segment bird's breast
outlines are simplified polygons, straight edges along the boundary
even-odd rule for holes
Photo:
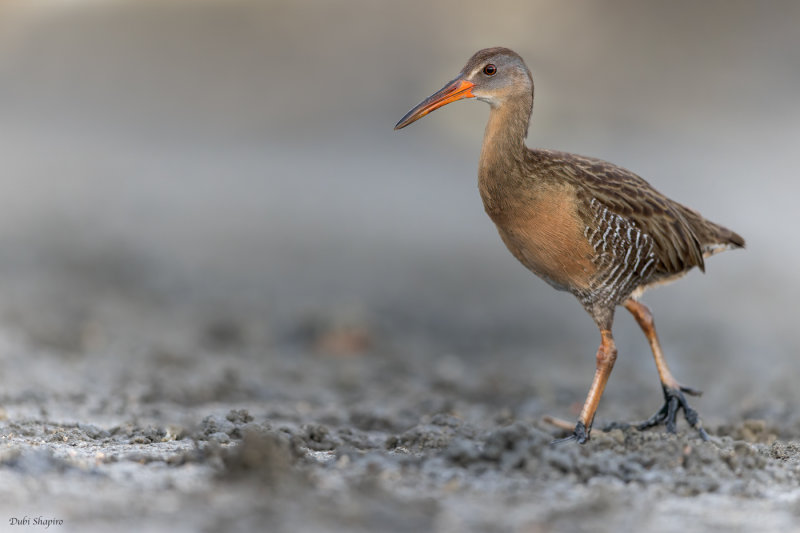
[[[495,224],[503,241],[512,254],[526,267],[556,288],[574,292],[587,289],[596,269],[592,259],[592,248],[584,237],[585,227],[577,213],[575,197],[569,190],[519,190],[510,194],[503,191],[480,188],[486,211]]]

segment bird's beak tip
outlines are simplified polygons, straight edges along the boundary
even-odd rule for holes
[[[423,101],[411,110],[395,125],[394,130],[398,130],[403,128],[426,115],[432,111],[449,103],[465,98],[473,98],[474,96],[471,91],[475,84],[465,80],[457,78],[435,93]]]

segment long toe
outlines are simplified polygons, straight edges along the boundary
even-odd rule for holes
[[[676,423],[676,418],[678,410],[679,404],[679,399],[674,396],[669,396],[666,401],[667,409],[666,419],[665,423],[667,431],[674,434],[677,432]]]
[[[702,426],[700,420],[699,415],[696,410],[689,406],[685,397],[679,390],[677,398],[680,403],[680,406],[684,413],[685,418],[688,424],[698,432],[703,441],[708,441],[709,439],[708,435]],[[682,386],[681,391],[685,392]]]
[[[637,429],[644,430],[653,427],[662,423],[666,420],[668,408],[668,403],[665,403],[660,410],[648,419],[636,425]]]

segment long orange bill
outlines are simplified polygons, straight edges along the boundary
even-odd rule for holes
[[[458,78],[448,84],[440,90],[427,98],[407,113],[396,125],[393,129],[398,130],[412,123],[438,108],[455,101],[465,98],[471,98],[475,96],[470,91],[475,84]]]

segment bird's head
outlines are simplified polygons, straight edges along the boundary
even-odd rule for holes
[[[423,117],[432,111],[449,103],[466,98],[475,98],[487,102],[493,107],[500,107],[509,99],[523,95],[530,96],[533,91],[533,84],[530,72],[520,56],[510,49],[497,47],[480,50],[473,55],[455,79],[448,83],[440,90],[427,98],[407,113],[397,124],[394,129],[400,129]]]

